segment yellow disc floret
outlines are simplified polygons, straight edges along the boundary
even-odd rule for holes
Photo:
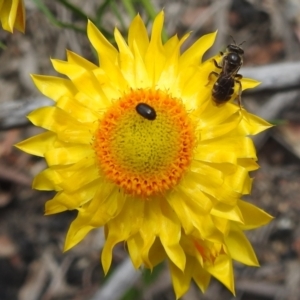
[[[168,93],[156,90],[133,90],[114,103],[99,122],[99,126],[95,133],[94,146],[99,167],[104,176],[122,188],[128,194],[146,197],[156,194],[163,193],[177,184],[191,161],[193,147],[196,143],[192,123],[184,106],[180,100],[170,96]],[[156,117],[153,121],[145,118],[136,111],[136,106],[140,103],[146,103],[156,111]]]

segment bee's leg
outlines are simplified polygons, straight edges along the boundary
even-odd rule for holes
[[[239,86],[238,91],[238,95],[237,100],[240,107],[241,108],[242,108],[241,101],[242,87],[242,83],[241,85],[240,79],[242,79],[242,75],[238,74],[236,74],[235,77],[235,81]]]
[[[221,67],[218,63],[214,58],[213,60],[215,67],[220,68],[218,69],[222,69],[222,65]]]
[[[207,84],[204,86],[207,86],[210,82],[212,79],[212,75],[213,75],[217,77],[219,77],[219,74],[216,72],[212,71],[209,75]]]
[[[209,80],[211,80],[212,75],[216,76],[217,77],[220,75],[216,72],[212,71],[209,75]]]

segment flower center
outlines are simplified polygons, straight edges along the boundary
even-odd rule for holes
[[[100,121],[94,137],[94,147],[99,167],[105,177],[116,184],[128,194],[144,197],[163,193],[176,185],[191,162],[193,147],[195,143],[194,129],[191,121],[181,101],[160,90],[152,90],[140,89],[133,90],[116,101],[108,110]]]

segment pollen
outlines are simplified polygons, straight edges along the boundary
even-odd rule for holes
[[[177,185],[192,160],[193,149],[195,144],[195,134],[192,122],[181,100],[173,97],[164,91],[148,89],[132,90],[116,101],[110,107],[99,121],[98,127],[94,135],[93,145],[99,170],[108,180],[114,183],[127,194],[148,198],[153,195],[162,194]],[[138,113],[136,107],[141,103],[149,106],[156,112],[156,118],[152,120]]]

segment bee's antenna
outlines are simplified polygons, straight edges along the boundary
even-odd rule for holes
[[[236,42],[232,36],[230,35],[231,38],[235,45],[237,45]],[[238,45],[239,47],[247,41],[244,41]]]
[[[230,36],[236,46],[236,43],[233,37],[230,35]]]

